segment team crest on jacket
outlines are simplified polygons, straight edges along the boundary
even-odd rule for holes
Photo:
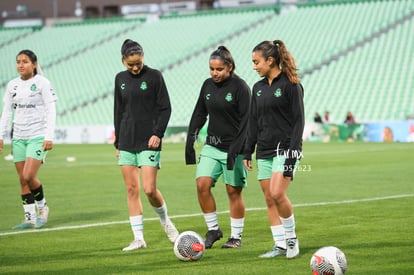
[[[30,88],[31,91],[36,91],[36,87],[37,88],[35,84],[32,84]]]
[[[274,92],[274,96],[276,97],[280,97],[282,94],[282,90],[280,88],[276,89],[276,91]]]
[[[232,95],[229,91],[229,94],[228,92],[225,98],[225,99],[227,102],[231,102],[232,100]]]
[[[127,84],[123,83],[120,85],[121,90],[124,90],[126,85]]]
[[[142,90],[146,90],[148,87],[146,82],[144,81],[143,81],[140,86],[141,91]]]
[[[259,97],[261,96],[262,91],[260,90],[256,92],[256,96]]]
[[[208,100],[209,100],[211,95],[209,92],[208,95],[207,93],[205,97],[207,101]]]

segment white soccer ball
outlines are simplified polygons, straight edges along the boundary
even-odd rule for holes
[[[181,233],[175,240],[173,250],[177,258],[182,261],[196,261],[200,259],[203,255],[205,250],[205,246],[203,238],[197,233],[193,231],[185,231]]]
[[[336,247],[330,246],[326,246],[328,247],[323,247],[317,250],[312,256],[310,261],[310,265],[313,275],[341,275],[345,273],[347,269],[347,261],[345,255],[341,250]]]

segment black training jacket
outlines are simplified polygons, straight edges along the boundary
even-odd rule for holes
[[[234,74],[221,83],[215,83],[212,78],[206,79],[201,88],[198,100],[194,109],[188,129],[188,133],[186,147],[186,164],[195,164],[195,153],[193,145],[200,130],[206,122],[208,116],[208,121],[206,143],[228,153],[228,160],[227,165],[229,169],[233,169],[234,161],[235,157],[243,151],[244,144],[246,137],[246,133],[251,93],[249,87],[244,80]]]
[[[304,119],[303,88],[301,84],[292,84],[284,73],[282,73],[273,80],[271,85],[268,84],[268,80],[265,78],[255,83],[252,90],[252,97],[248,129],[248,137],[246,143],[244,155],[244,159],[250,159],[254,151],[256,144],[256,159],[265,159],[280,155],[289,150],[289,156],[292,153],[300,157],[302,149],[302,137],[304,129]]]
[[[151,136],[155,135],[162,138],[167,127],[171,113],[171,106],[166,84],[160,71],[151,68],[145,65],[138,75],[133,75],[127,71],[123,71],[117,74],[115,78],[114,99],[114,114],[115,140],[114,144],[117,149],[133,152],[139,152],[148,149],[148,141]],[[153,150],[161,150],[161,144],[158,149],[150,149]]]

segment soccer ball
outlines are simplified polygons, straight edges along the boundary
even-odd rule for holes
[[[193,231],[185,231],[181,233],[175,240],[173,250],[177,258],[182,261],[196,261],[200,259],[203,255],[205,250],[205,246],[203,238],[197,233]]]
[[[328,247],[323,247],[317,250],[312,256],[310,261],[310,265],[313,275],[341,275],[345,273],[347,269],[347,263],[345,255],[341,250],[335,247],[331,246],[326,246]]]

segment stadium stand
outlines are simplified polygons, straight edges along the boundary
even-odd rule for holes
[[[359,121],[396,120],[404,119],[414,112],[413,82],[414,74],[413,59],[414,37],[412,33],[414,26],[414,2],[409,0],[384,1],[348,1],[331,3],[237,9],[162,17],[155,21],[147,22],[141,19],[96,20],[73,24],[61,24],[36,30],[28,28],[11,30],[0,29],[0,54],[3,58],[0,77],[0,89],[4,90],[7,81],[16,76],[14,69],[14,55],[23,48],[30,48],[36,52],[46,75],[51,79],[59,96],[58,112],[60,125],[112,125],[113,80],[116,73],[124,69],[120,61],[119,47],[124,39],[132,38],[140,42],[145,50],[146,64],[163,72],[169,89],[173,108],[170,126],[187,126],[202,82],[208,77],[208,55],[220,44],[226,45],[232,52],[236,61],[236,72],[251,85],[259,78],[252,68],[250,53],[253,47],[262,40],[282,39],[295,56],[305,89],[305,105],[307,121],[311,121],[314,113],[330,110],[332,119],[340,123],[349,109]]]

